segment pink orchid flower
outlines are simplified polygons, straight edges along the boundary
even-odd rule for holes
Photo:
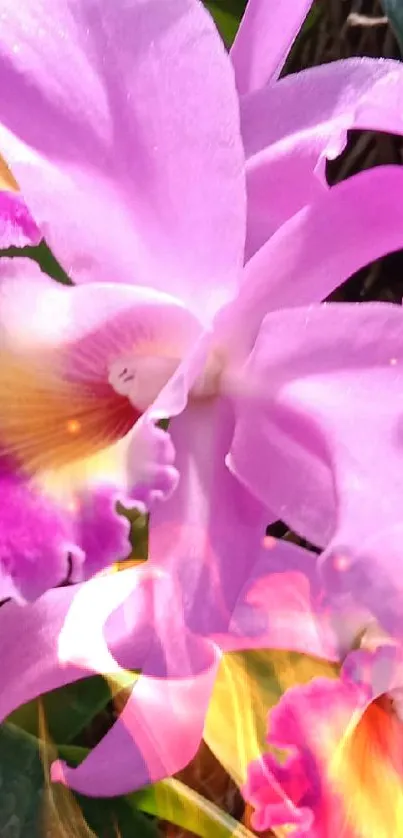
[[[250,4],[230,58],[225,52],[209,15],[196,0],[130,1],[121,6],[83,0],[17,7],[6,2],[0,30],[0,72],[5,92],[0,115],[0,146],[47,241],[78,287],[59,287],[25,260],[1,261],[0,432],[2,460],[1,596],[30,600],[68,577],[72,582],[92,575],[127,553],[127,520],[116,514],[116,501],[150,508],[156,499],[171,498],[153,509],[151,527],[152,556],[191,575],[189,592],[201,585],[239,592],[269,518],[281,517],[320,546],[328,545],[339,511],[329,433],[316,428],[329,400],[319,389],[314,418],[295,396],[312,383],[311,368],[296,360],[295,343],[312,339],[314,380],[333,385],[338,368],[324,368],[325,358],[337,355],[340,330],[346,343],[340,378],[352,377],[360,401],[361,365],[368,364],[356,343],[369,322],[388,375],[398,375],[400,310],[394,306],[303,308],[323,298],[355,269],[403,244],[400,192],[403,170],[390,166],[367,172],[328,191],[322,184],[312,203],[283,224],[243,268],[245,257],[245,167],[242,141],[260,110],[252,111],[256,85],[271,80],[260,92],[281,102],[276,74],[310,3]],[[292,131],[293,103],[284,97],[287,142],[268,139],[264,170],[303,157],[312,179],[334,136],[345,138],[347,128],[357,124],[403,131],[399,94],[403,86],[403,70],[398,63],[375,62],[335,70],[335,87],[322,80],[312,95],[309,130],[298,122]],[[223,463],[229,451],[228,466],[257,499],[249,516],[245,512],[245,494]],[[283,35],[272,46],[264,26],[252,26],[261,14]],[[345,416],[333,410],[339,437],[346,437]],[[253,85],[244,75],[251,61],[259,64]],[[239,135],[239,106],[252,109]],[[355,544],[349,524],[343,530],[343,545]],[[155,422],[171,417],[169,437]],[[207,560],[207,544],[214,544],[215,564]],[[288,193],[292,195],[302,179],[288,180]],[[169,532],[162,549],[154,533]],[[298,92],[299,75],[285,82]],[[278,199],[267,193],[267,211]],[[232,61],[241,98],[236,95]]]
[[[325,607],[317,573],[315,556],[290,543],[272,540],[251,557],[249,573],[224,629],[222,613],[226,597],[224,588],[213,611],[211,594],[206,587],[195,595],[189,585],[183,587],[174,576],[150,561],[141,567],[98,577],[81,584],[52,590],[28,606],[10,602],[0,607],[0,658],[7,676],[7,687],[0,695],[0,719],[5,718],[13,709],[43,693],[100,671],[113,680],[128,686],[127,670],[142,670],[116,723],[76,769],[56,761],[52,767],[52,778],[90,796],[111,796],[122,794],[177,772],[196,754],[203,732],[203,725],[222,652],[250,648],[290,649],[328,660],[338,661],[369,617],[340,611],[335,614]],[[194,567],[187,568],[191,578]]]
[[[402,709],[403,663],[401,648],[383,642],[377,649],[361,649],[348,655],[342,667],[339,679],[315,678],[306,685],[289,689],[269,715],[267,740],[270,746],[288,753],[285,761],[269,752],[250,765],[243,793],[255,808],[251,825],[258,831],[283,826],[294,827],[292,834],[299,838],[306,836],[313,838],[360,838],[402,836],[403,802],[403,726]]]

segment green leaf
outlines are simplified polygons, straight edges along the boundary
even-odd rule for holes
[[[381,0],[384,11],[387,16],[394,31],[400,50],[403,56],[403,0]]]
[[[247,828],[240,824],[214,804],[178,780],[174,779],[168,779],[151,786],[147,787],[127,797],[128,802],[135,808],[156,816],[193,833],[201,838],[247,838],[253,838],[252,834]]]
[[[83,815],[91,831],[101,838],[134,838],[138,836],[142,838],[158,838],[159,834],[155,822],[143,814],[130,802],[124,796],[107,799],[91,798],[74,793],[74,801]],[[77,766],[89,754],[89,749],[70,745],[56,748],[50,745],[51,760],[58,756],[73,766]],[[53,785],[52,790],[59,788]]]
[[[159,834],[156,824],[149,818],[140,812],[124,798],[100,799],[89,798],[81,795],[74,795],[77,800],[89,826],[99,838],[146,838],[158,838]]]
[[[93,676],[48,693],[41,700],[51,741],[61,744],[71,742],[96,715],[105,708],[111,697],[110,689],[106,680],[99,676]],[[39,726],[38,701],[35,700],[17,709],[7,720],[34,736],[39,736]]]
[[[45,750],[36,739],[10,724],[5,723],[0,726],[0,835],[4,838],[58,838],[98,838],[89,828],[71,792],[60,785],[50,786],[48,779],[48,762],[45,756]]]
[[[69,790],[58,784],[49,784],[49,763],[58,755],[76,765],[87,754],[87,750],[69,746],[58,750],[51,743],[40,741],[11,724],[5,723],[0,726],[0,838],[119,838],[133,838],[137,836],[144,838],[157,838],[158,834],[155,824],[124,798],[96,799],[75,795]]]
[[[231,47],[239,26],[240,20],[243,14],[245,6],[244,0],[205,0],[205,4],[215,20],[217,27],[227,47]]]
[[[43,239],[38,246],[33,247],[29,246],[21,248],[12,247],[4,250],[0,250],[0,256],[17,257],[23,257],[32,259],[38,263],[42,271],[63,284],[72,284],[70,279],[52,253]]]
[[[300,67],[293,67],[301,44],[307,36],[313,37],[311,31],[317,24],[320,20],[322,15],[322,9],[319,3],[314,3],[301,28],[296,39],[293,44],[286,60],[281,76],[283,76],[298,69]]]
[[[204,738],[210,749],[239,787],[245,782],[248,764],[262,754],[266,749],[267,714],[269,710],[279,699],[288,687],[305,682],[318,675],[336,677],[337,669],[333,664],[303,655],[287,652],[259,650],[224,655],[218,673],[204,728]]]
[[[3,724],[0,728],[0,834],[3,838],[43,838],[43,831],[40,826],[43,798],[43,769],[39,752],[34,739],[30,737],[11,725]]]

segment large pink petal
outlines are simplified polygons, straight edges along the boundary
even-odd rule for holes
[[[403,134],[402,99],[403,70],[399,62],[362,58],[337,62],[317,67],[292,75],[241,100],[242,131],[247,158],[248,221],[247,244],[247,258],[257,251],[280,225],[305,205],[318,198],[327,186],[325,172],[326,159],[333,159],[344,149],[348,129],[358,128]]]
[[[96,796],[111,796],[124,793],[165,777],[181,769],[196,753],[202,735],[204,720],[220,657],[219,649],[200,638],[192,636],[185,623],[182,593],[177,581],[160,570],[147,565],[145,570],[128,571],[118,575],[127,577],[127,597],[120,616],[117,611],[105,627],[106,637],[113,637],[122,630],[122,618],[127,613],[126,635],[114,653],[120,664],[133,669],[134,650],[143,644],[143,655],[140,665],[142,673],[132,690],[124,709],[113,727],[78,768],[71,769],[58,762],[53,768],[52,777],[81,792]],[[67,639],[77,631],[76,624],[83,606],[78,600],[70,611],[63,629]],[[148,621],[145,632],[140,619]],[[110,769],[112,763],[114,767],[112,778]]]
[[[115,3],[49,0],[34,5],[27,0],[17,8],[13,0],[4,0],[0,32],[0,76],[2,92],[0,147],[44,236],[68,273],[77,281],[133,282],[170,291],[207,315],[232,293],[237,280],[236,271],[243,257],[244,219],[243,155],[238,125],[237,100],[230,63],[211,18],[196,0],[119,0]]]
[[[338,630],[320,604],[320,586],[314,557],[295,547],[279,544],[269,551],[264,537],[265,513],[231,476],[225,466],[224,460],[233,432],[232,407],[224,399],[196,404],[191,399],[186,411],[170,422],[170,429],[176,448],[176,461],[180,474],[179,486],[172,498],[152,511],[150,519],[149,566],[163,568],[181,583],[186,624],[196,633],[206,635],[225,651],[248,648],[295,648],[330,659],[337,659],[342,643]],[[354,634],[350,631],[349,642]]]
[[[244,269],[244,282],[237,299],[219,317],[220,327],[228,329],[235,352],[253,345],[263,313],[277,309],[304,305],[324,299],[331,291],[358,269],[387,253],[403,247],[403,207],[400,197],[403,187],[403,167],[385,166],[361,173],[334,187],[283,225],[249,262]]]
[[[325,468],[335,488],[332,502],[324,513],[326,581],[330,594],[352,593],[356,600],[372,611],[388,630],[402,636],[402,589],[400,584],[403,541],[401,514],[403,475],[401,431],[403,410],[403,312],[401,307],[376,303],[362,305],[330,304],[275,313],[267,317],[248,365],[248,381],[253,381],[258,400],[254,412],[259,432],[251,434],[244,405],[240,403],[240,422],[237,426],[232,454],[232,464],[237,474],[263,499],[303,535],[310,533],[310,510],[320,498],[323,484],[315,463]],[[270,430],[270,405],[282,408],[292,420],[284,425],[284,449],[287,449],[287,432],[311,461],[309,494],[298,479],[299,469],[305,465],[298,455],[298,446],[293,448],[296,483],[288,492],[285,482],[272,471],[272,452]],[[266,404],[257,422],[259,398]],[[275,462],[281,474],[281,456]]]
[[[246,393],[237,400],[237,418],[235,434],[228,463],[233,472],[255,496],[272,508],[275,516],[285,521],[290,528],[299,533],[316,546],[324,546],[328,544],[336,526],[337,501],[328,451],[320,434],[301,414],[292,410],[280,400],[272,397],[265,375],[259,376],[268,369],[259,350],[259,341],[246,370],[247,376],[254,369],[259,369],[258,397],[250,398]],[[251,426],[251,410],[256,419]]]
[[[113,796],[128,793],[149,783],[171,776],[183,768],[195,756],[202,738],[205,717],[219,663],[219,651],[200,642],[189,644],[188,653],[192,663],[190,675],[179,673],[179,677],[154,678],[142,675],[136,684],[122,712],[112,728],[78,768],[71,768],[63,763],[57,762],[52,766],[51,779],[61,782],[82,793],[93,796]],[[171,630],[167,627],[168,639]]]
[[[219,661],[218,649],[190,635],[183,622],[183,611],[180,592],[172,581],[159,571],[138,568],[92,580],[84,585],[49,592],[34,605],[20,607],[11,602],[0,609],[0,657],[7,676],[7,686],[0,701],[0,714],[3,719],[16,707],[47,691],[98,672],[110,677],[113,683],[123,686],[129,684],[127,669],[141,669],[143,674],[136,683],[125,707],[113,728],[77,769],[54,765],[52,776],[87,794],[107,796],[124,793],[178,771],[193,757],[201,740],[205,715]]]
[[[99,353],[103,357],[115,347],[115,352],[129,351],[134,343],[150,341],[150,347],[157,344],[161,349],[175,346],[175,342],[182,347],[201,330],[198,321],[177,298],[151,288],[114,283],[92,283],[87,287],[73,287],[59,284],[42,272],[34,260],[23,258],[2,258],[0,265],[0,289],[2,342],[6,337],[8,345],[36,352],[43,349],[56,351],[81,341],[87,357],[87,366],[95,366]],[[167,305],[173,315],[167,318]]]
[[[325,604],[316,556],[293,544],[266,536],[256,561],[251,564],[247,580],[238,598],[226,634],[212,634],[212,638],[225,651],[252,649],[280,649],[291,650],[329,660],[337,661],[349,647],[369,620],[365,611],[348,608],[332,610]]]
[[[231,58],[234,66],[238,91],[242,95],[263,87],[268,81],[276,79],[282,69],[288,53],[312,4],[312,0],[248,0],[247,6],[231,51]]]
[[[150,517],[150,565],[162,567],[179,578],[184,592],[184,606],[188,624],[192,630],[206,635],[226,631],[239,595],[253,569],[265,530],[269,513],[232,477],[224,461],[230,446],[233,432],[233,408],[227,401],[218,399],[190,403],[184,413],[171,421],[170,431],[176,450],[176,463],[180,476],[178,488],[168,501],[155,507]]]
[[[158,579],[147,571],[135,569],[90,580],[84,584],[49,591],[35,603],[21,606],[15,603],[7,603],[0,608],[0,657],[8,688],[2,690],[0,700],[0,716],[3,720],[17,707],[39,695],[96,672],[113,675],[120,673],[120,667],[141,668],[153,638],[153,603]],[[127,598],[133,608],[129,611],[125,605]]]

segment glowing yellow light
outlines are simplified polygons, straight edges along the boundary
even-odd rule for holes
[[[76,419],[71,419],[66,423],[67,431],[71,434],[73,435],[78,433],[81,429],[81,423]]]

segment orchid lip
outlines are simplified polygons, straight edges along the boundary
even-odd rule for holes
[[[179,365],[180,359],[158,355],[134,355],[123,356],[112,363],[109,368],[108,382],[119,395],[127,397],[134,407],[142,412],[146,410],[154,401],[163,387],[169,380]]]
[[[180,365],[182,359],[160,354],[133,354],[120,357],[110,364],[108,374],[108,381],[116,393],[127,398],[136,409],[143,412],[152,405],[156,398]],[[191,400],[199,400],[213,398],[223,390],[225,362],[221,354],[217,349],[210,353],[203,369],[194,382],[189,392]]]

